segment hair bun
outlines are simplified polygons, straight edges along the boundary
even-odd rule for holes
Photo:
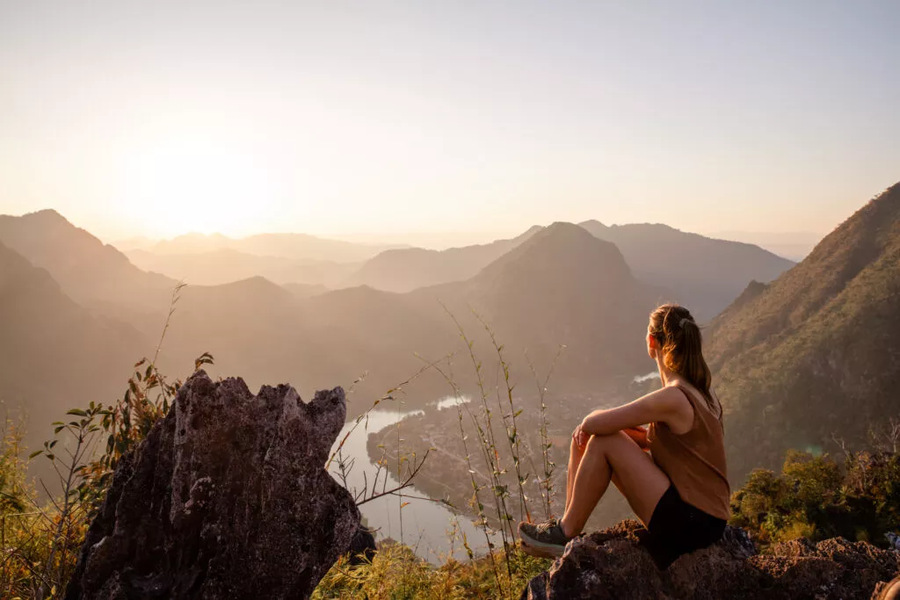
[[[687,323],[691,323],[696,325],[696,323],[690,318],[684,317],[686,318],[682,318],[679,324],[680,328],[684,328],[686,322]]]

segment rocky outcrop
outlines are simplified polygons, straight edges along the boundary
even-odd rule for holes
[[[776,545],[771,554],[757,554],[743,530],[729,527],[721,543],[679,558],[665,571],[659,570],[641,542],[645,530],[635,521],[626,521],[613,528],[584,536],[570,543],[563,557],[555,561],[550,570],[533,579],[522,593],[522,600],[572,600],[591,599],[640,600],[695,600],[742,599],[789,600],[817,599],[867,600],[876,597],[876,586],[895,577],[900,569],[900,554],[894,551],[882,550],[864,542],[851,542],[837,538],[814,544],[805,540],[797,540]]]
[[[359,525],[359,513],[350,494],[333,480],[324,467],[331,447],[345,419],[344,390],[319,391],[311,402],[304,404],[291,386],[265,387],[254,397],[240,378],[214,382],[201,370],[182,386],[172,409],[152,430],[133,455],[126,456],[118,466],[101,512],[92,524],[66,597],[70,599],[230,599],[263,597],[277,599],[307,598],[338,556],[347,551]]]

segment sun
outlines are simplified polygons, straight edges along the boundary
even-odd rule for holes
[[[245,235],[267,219],[271,201],[271,179],[263,168],[250,156],[235,148],[202,140],[180,140],[145,148],[131,156],[125,171],[123,207],[135,217],[139,217],[146,229],[159,235],[172,236],[189,232]]]

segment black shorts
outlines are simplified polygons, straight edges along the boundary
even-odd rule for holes
[[[660,569],[665,569],[681,555],[706,547],[720,540],[727,522],[711,515],[683,501],[674,485],[670,485],[655,508],[648,526],[649,533],[644,542]]]

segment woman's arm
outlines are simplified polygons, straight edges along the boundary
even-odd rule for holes
[[[674,388],[665,387],[617,408],[596,410],[587,415],[580,425],[581,431],[589,435],[609,435],[623,430],[637,428],[645,424],[658,421],[669,424],[673,420],[683,423],[693,421],[693,407],[681,391]]]

